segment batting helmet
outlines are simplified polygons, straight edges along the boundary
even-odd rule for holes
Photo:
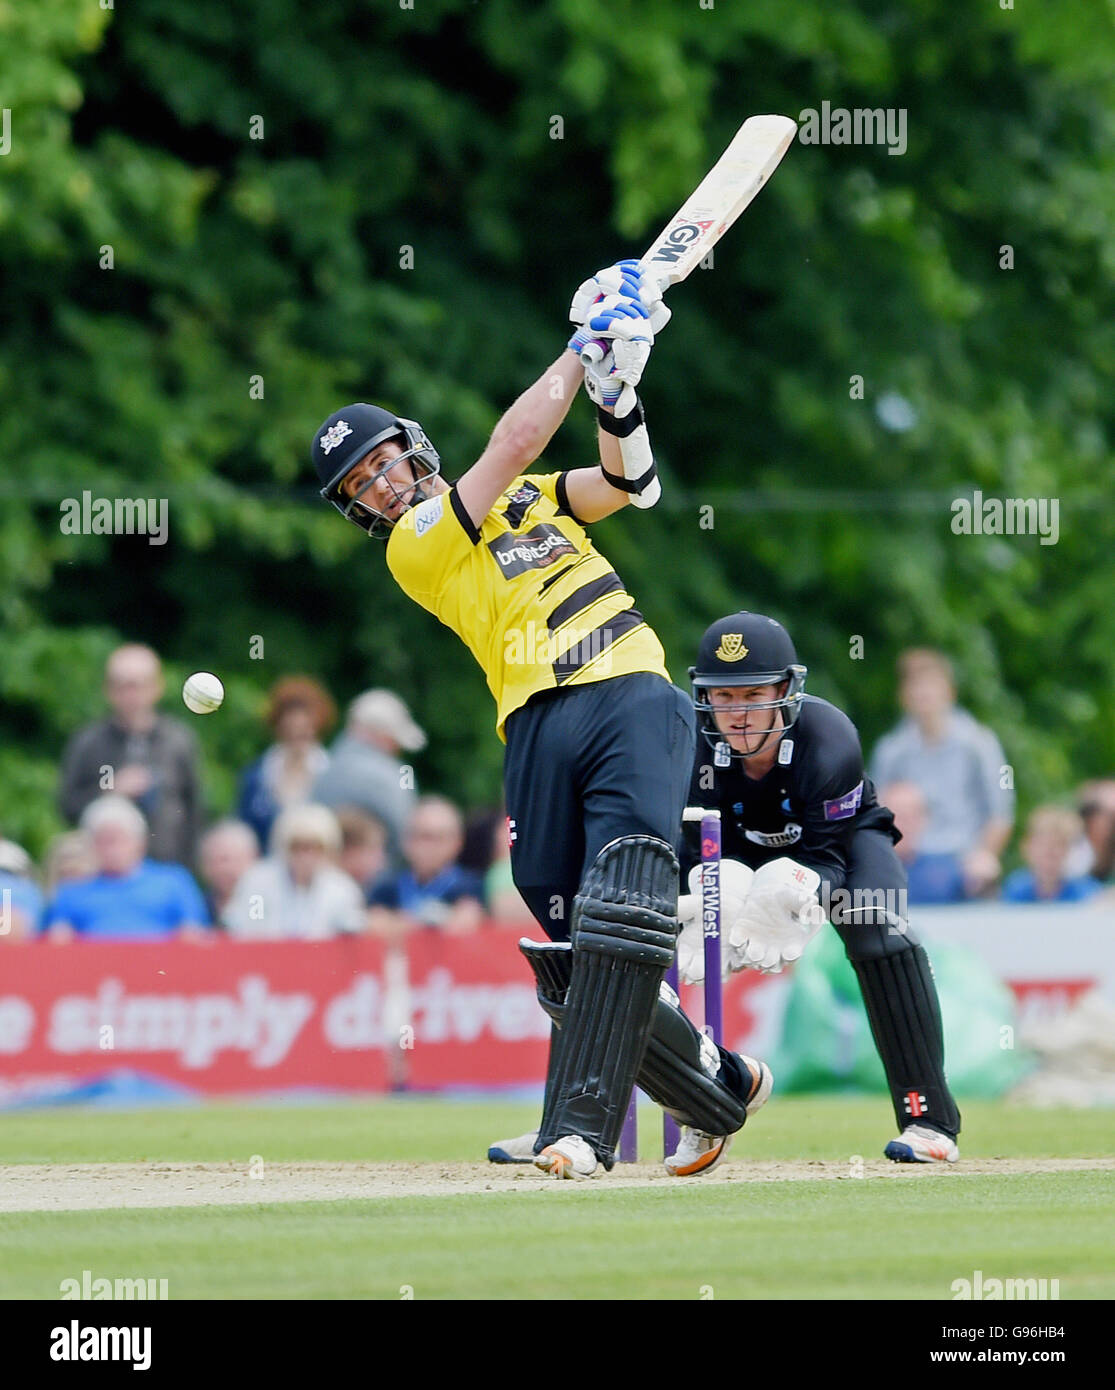
[[[311,450],[313,464],[322,485],[320,495],[335,506],[345,517],[373,536],[386,537],[395,522],[362,499],[370,486],[405,460],[411,460],[412,478],[407,480],[403,491],[409,494],[406,505],[413,506],[427,499],[421,481],[439,475],[441,467],[440,457],[420,425],[375,405],[355,403],[332,414],[316,432]],[[402,445],[403,453],[384,464],[350,499],[343,491],[344,478],[379,444],[395,439]],[[389,479],[398,496],[403,496],[394,481]]]

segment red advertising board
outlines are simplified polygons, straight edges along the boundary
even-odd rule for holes
[[[509,1087],[543,1082],[550,1025],[536,1001],[532,975],[517,949],[518,931],[489,925],[471,937],[455,937],[427,930],[410,937],[404,956],[386,954],[380,942],[367,938],[341,938],[324,942],[241,943],[224,940],[157,943],[8,943],[0,953],[0,1099],[118,1071],[131,1071],[204,1094],[256,1093],[297,1088],[379,1091],[398,1079],[419,1090],[450,1086]],[[725,1035],[729,1045],[741,1048],[763,1023],[766,977],[748,974],[725,985]],[[700,990],[686,991],[699,1020]]]

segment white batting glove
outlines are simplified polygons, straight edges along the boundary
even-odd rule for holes
[[[732,970],[757,969],[767,973],[779,973],[784,965],[800,958],[804,949],[826,919],[818,897],[820,878],[816,872],[784,856],[764,864],[755,874],[750,894],[729,931],[729,959]]]
[[[678,960],[679,978],[688,985],[703,982],[705,971],[704,953],[702,865],[698,863],[689,871],[689,893],[679,897],[678,914],[682,927],[678,945]],[[721,975],[728,975],[730,968],[729,953],[722,949],[731,925],[742,913],[755,876],[750,867],[734,859],[723,859],[720,865],[721,938],[722,946]]]
[[[584,366],[584,383],[586,392],[595,405],[608,407],[621,419],[635,407],[637,397],[636,389],[650,355],[651,343],[645,340],[627,341],[616,339],[610,345],[610,349],[602,359]]]
[[[619,295],[639,299],[646,310],[652,335],[660,331],[670,319],[671,312],[662,301],[661,291],[653,277],[648,274],[640,261],[633,259],[625,259],[599,272],[582,283],[572,298],[569,314],[570,321],[583,326],[589,318],[595,316],[595,306],[610,295]]]

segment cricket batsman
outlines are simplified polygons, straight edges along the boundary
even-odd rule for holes
[[[787,630],[771,617],[744,611],[724,617],[706,629],[690,674],[700,733],[688,804],[720,810],[722,922],[728,969],[778,970],[797,957],[827,919],[837,929],[858,979],[873,1037],[886,1073],[900,1135],[885,1146],[885,1156],[898,1162],[956,1162],[960,1116],[945,1077],[943,1032],[937,993],[929,958],[906,921],[906,873],[893,847],[901,836],[865,774],[858,734],[850,719],[832,704],[804,693],[805,674]],[[699,912],[701,867],[696,849],[684,844],[681,869],[688,874],[689,892],[680,899],[679,975],[686,983],[703,980],[704,960]],[[686,1130],[682,1137],[677,1161],[688,1166],[718,1152],[725,1137]]]
[[[694,757],[695,727],[691,701],[669,680],[661,645],[620,578],[591,542],[585,528],[639,499],[655,481],[653,464],[632,478],[632,464],[650,450],[621,452],[619,440],[646,430],[635,389],[669,310],[639,262],[621,262],[581,284],[569,313],[578,328],[566,349],[503,415],[479,459],[453,484],[442,478],[440,457],[419,423],[362,402],[333,412],[316,433],[311,450],[323,497],[368,534],[385,540],[387,568],[403,591],[461,637],[483,670],[497,707],[496,731],[506,744],[504,775],[514,881],[550,941],[519,943],[535,973],[540,1001],[554,1022],[541,1129],[511,1161],[529,1161],[557,1178],[582,1178],[611,1167],[635,1080],[680,1122],[702,1133],[733,1134],[770,1094],[771,1073],[760,1061],[716,1050],[684,1015],[663,979],[676,951],[680,825]],[[558,473],[530,472],[565,417],[581,382],[597,407],[599,464]],[[608,349],[602,359],[586,369],[579,356],[590,340]]]

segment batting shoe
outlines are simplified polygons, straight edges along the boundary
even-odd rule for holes
[[[689,1127],[683,1127],[677,1150],[663,1161],[666,1171],[672,1176],[688,1177],[706,1173],[715,1168],[731,1147],[732,1135],[711,1135]]]
[[[534,1162],[537,1167],[558,1179],[580,1179],[592,1177],[597,1168],[597,1158],[589,1144],[581,1136],[569,1135],[561,1138],[534,1156]]]
[[[956,1144],[948,1135],[926,1126],[910,1125],[905,1128],[900,1136],[886,1145],[884,1155],[893,1161],[907,1163],[929,1163],[940,1162],[955,1163],[959,1157],[959,1151]]]
[[[682,1127],[678,1149],[664,1160],[664,1166],[671,1176],[695,1176],[710,1172],[727,1155],[733,1135],[711,1135],[690,1127]],[[765,1063],[741,1054],[736,1054],[741,1064],[741,1070],[752,1078],[746,1101],[746,1112],[749,1117],[759,1110],[769,1098],[773,1085],[773,1074]]]
[[[538,1131],[513,1138],[497,1141],[489,1147],[487,1155],[489,1161],[498,1164],[529,1164],[535,1160],[534,1147],[538,1137]]]

